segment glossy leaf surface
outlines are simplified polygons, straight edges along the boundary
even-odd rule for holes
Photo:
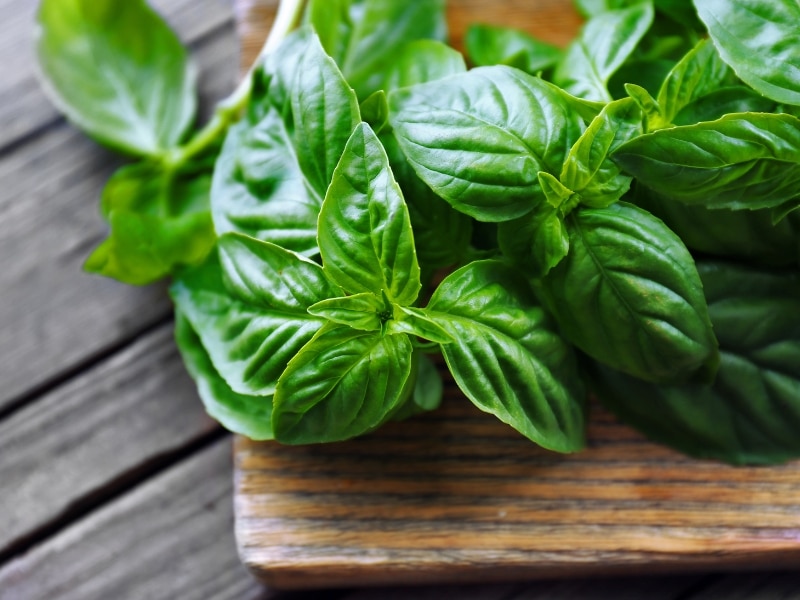
[[[284,443],[297,444],[336,441],[350,438],[370,431],[385,421],[406,399],[406,384],[411,373],[412,351],[411,343],[406,335],[384,335],[380,332],[363,332],[344,325],[329,324],[298,354],[290,361],[279,381],[275,395],[273,419],[276,439]]]
[[[429,313],[456,341],[441,347],[446,361],[460,389],[482,410],[491,413],[543,447],[562,452],[576,451],[583,446],[583,393],[571,348],[560,338],[544,311],[536,302],[526,282],[513,269],[497,261],[478,261],[460,269],[446,278],[434,294],[428,307]]]
[[[480,220],[491,221],[509,220],[529,212],[543,197],[538,178],[538,171],[559,172],[566,153],[581,133],[582,125],[579,115],[571,111],[561,95],[542,81],[505,66],[478,68],[464,74],[398,91],[390,95],[391,122],[401,147],[418,176],[438,194],[457,209]]]
[[[410,305],[415,301],[420,289],[420,272],[414,248],[414,240],[408,213],[402,194],[392,174],[385,151],[369,125],[361,123],[350,138],[335,172],[320,214],[318,235],[321,254],[327,275],[349,293],[370,292],[378,295],[384,290],[391,300],[402,305]]]
[[[567,220],[570,238],[570,254],[542,280],[540,288],[548,307],[555,316],[564,335],[580,349],[602,363],[648,381],[669,382],[712,375],[717,355],[716,344],[699,278],[692,258],[679,238],[660,221],[648,213],[624,202],[602,209],[581,209],[572,213]]]
[[[506,65],[520,69],[532,75],[555,65],[562,56],[562,51],[556,47],[536,39],[522,31],[510,28],[489,25],[475,24],[469,27],[465,39],[467,53],[472,63],[476,66]]]

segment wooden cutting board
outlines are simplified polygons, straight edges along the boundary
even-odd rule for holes
[[[390,424],[375,434],[348,442],[321,446],[289,447],[238,438],[235,443],[235,494],[236,528],[240,556],[257,577],[279,588],[296,588],[444,582],[479,582],[564,576],[719,569],[800,567],[800,463],[768,468],[736,468],[687,458],[650,442],[597,408],[589,426],[589,450],[569,457],[543,451],[497,420],[476,410],[449,381],[442,410],[406,422]],[[562,45],[570,40],[581,22],[566,0],[450,0],[451,39],[458,45],[468,22],[507,24],[527,29],[541,38]],[[243,64],[248,66],[264,38],[276,6],[276,0],[236,0],[237,14],[243,46]]]

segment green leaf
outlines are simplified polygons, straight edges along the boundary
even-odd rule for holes
[[[570,252],[541,282],[539,290],[567,339],[593,358],[611,367],[648,381],[669,383],[712,374],[717,356],[716,343],[693,259],[679,238],[660,221],[648,213],[623,201],[603,209],[578,209],[567,218]]]
[[[255,307],[303,313],[310,306],[329,298],[341,295],[341,290],[327,279],[322,268],[317,263],[276,245],[239,234],[224,234],[219,241],[219,256],[226,288],[237,299]]]
[[[275,393],[273,419],[276,439],[284,443],[301,444],[344,440],[370,431],[385,422],[407,397],[406,384],[411,373],[412,345],[406,335],[384,335],[380,332],[363,332],[347,326],[331,323],[325,326],[289,363],[280,379]]]
[[[433,40],[417,40],[406,44],[400,49],[399,54],[389,67],[386,76],[385,89],[389,91],[418,84],[437,80],[465,72],[467,68],[463,57],[460,53],[441,42]]]
[[[631,178],[621,173],[619,167],[610,159],[610,155],[625,142],[642,134],[642,114],[635,102],[630,97],[609,103],[593,121],[572,147],[564,162],[560,177],[562,184],[579,195],[581,203],[588,206],[600,208],[616,202],[630,187]]]
[[[362,120],[370,125],[376,132],[380,133],[388,124],[389,113],[388,100],[386,94],[383,90],[379,90],[368,97],[360,104],[360,111]]]
[[[583,389],[576,371],[575,358],[570,347],[557,334],[545,312],[536,302],[526,282],[511,268],[497,261],[478,261],[463,267],[446,278],[435,292],[428,307],[428,314],[454,338],[455,342],[441,346],[444,357],[458,385],[471,401],[482,410],[493,414],[539,445],[552,450],[567,452],[579,450],[584,444]]]
[[[441,405],[444,390],[442,379],[436,366],[427,356],[419,355],[419,367],[417,379],[412,398],[415,405],[424,411],[431,411],[436,409]]]
[[[432,191],[416,174],[400,148],[396,139],[391,133],[385,133],[379,136],[389,158],[391,168],[400,186],[408,208],[418,259],[422,273],[422,282],[429,282],[435,270],[459,263],[468,252],[472,231],[472,220],[466,215],[457,211]]]
[[[394,306],[393,319],[387,323],[388,327],[387,331],[392,334],[405,333],[412,336],[416,336],[438,344],[448,344],[454,341],[453,337],[444,329],[423,309],[408,307]]]
[[[800,456],[800,439],[797,435],[800,419],[800,314],[797,310],[797,299],[800,295],[800,280],[796,273],[770,273],[722,263],[706,263],[698,265],[708,297],[709,311],[720,342],[721,362],[718,375],[713,387],[695,385],[663,387],[648,384],[596,365],[591,369],[593,384],[604,403],[621,417],[654,439],[697,457],[718,459],[736,464],[767,464],[781,462]]]
[[[696,100],[715,91],[731,79],[732,73],[730,69],[722,60],[713,44],[707,40],[701,40],[694,48],[681,59],[668,75],[661,87],[657,100],[662,114],[663,126],[669,126],[681,110]]]
[[[538,179],[538,171],[559,172],[567,152],[582,131],[581,119],[554,88],[509,66],[480,67],[461,75],[396,91],[390,94],[390,119],[400,146],[419,177],[456,209],[480,220],[495,222],[507,220],[523,215],[544,199]]]
[[[445,0],[416,0],[412,2],[400,2],[390,0],[311,0],[308,10],[308,21],[319,31],[324,48],[336,61],[350,85],[356,90],[359,98],[364,99],[379,89],[387,89],[386,80],[387,75],[405,44],[418,39],[432,39],[442,41],[446,38]]]
[[[613,158],[622,168],[646,186],[687,204],[696,204],[714,208],[745,209],[772,208],[796,197],[800,178],[800,119],[784,114],[732,114],[715,121],[661,130],[635,138],[623,145],[614,153]]]
[[[212,191],[212,211],[217,233],[239,232],[306,255],[318,253],[316,237],[318,215],[334,169],[353,129],[361,120],[355,95],[331,59],[325,55],[315,35],[306,27],[291,35],[253,77],[259,91],[251,104],[248,117],[230,129],[216,166]]]
[[[109,236],[92,254],[84,265],[87,271],[110,277],[131,285],[146,285],[169,275],[179,267],[201,263],[214,246],[216,238],[209,210],[210,174],[203,165],[192,165],[180,173],[169,173],[152,163],[140,163],[123,167],[114,174],[104,189],[102,199],[102,213],[112,226]]]
[[[401,192],[391,172],[385,151],[369,125],[361,124],[354,130],[337,167],[320,213],[318,237],[320,250],[326,273],[345,290],[351,293],[368,292],[379,294],[384,291],[392,301],[404,305],[413,304],[420,290],[420,274],[408,212]]]
[[[730,65],[741,79],[764,95],[778,102],[800,105],[800,45],[798,41],[797,25],[800,21],[800,4],[795,0],[694,0],[698,15],[705,25],[723,60]]]
[[[668,227],[677,234],[690,250],[714,256],[734,258],[767,266],[786,266],[798,264],[798,249],[800,245],[800,219],[788,218],[773,226],[770,210],[743,211],[713,210],[698,206],[689,206],[672,200],[637,185],[636,192],[631,201],[663,220]]]
[[[196,74],[181,43],[165,22],[142,0],[43,0],[38,13],[37,54],[45,88],[57,106],[73,122],[100,143],[133,155],[159,155],[179,144],[194,120],[196,109],[195,83]]]
[[[390,311],[378,296],[370,292],[364,292],[354,295],[323,300],[314,304],[308,308],[309,314],[320,317],[332,322],[349,326],[362,331],[379,331],[383,325],[381,315]]]
[[[555,65],[562,56],[562,51],[556,47],[536,39],[525,32],[512,28],[478,24],[469,26],[465,38],[465,43],[468,55],[472,63],[477,66],[506,65],[520,69],[532,75]]]
[[[673,118],[673,124],[678,125],[689,125],[704,121],[713,121],[719,119],[727,114],[752,112],[757,113],[764,113],[775,112],[775,102],[764,97],[748,87],[741,85],[720,88],[701,97],[682,108]]]
[[[540,277],[545,275],[568,255],[569,249],[569,234],[563,218],[557,209],[549,206],[543,206],[530,214],[511,221],[500,223],[498,231],[498,240],[502,252],[528,273],[532,277]]]
[[[578,37],[567,49],[562,59],[557,66],[552,80],[572,95],[593,100],[608,101],[612,99],[607,88],[609,80],[616,70],[620,68],[633,51],[652,23],[654,14],[652,2],[639,2],[630,7],[598,13],[584,25]]]
[[[294,310],[291,305],[290,290],[277,290],[271,293],[278,301],[275,308],[267,307],[268,296],[262,297],[259,305],[250,304],[233,296],[223,284],[222,270],[216,260],[211,259],[203,266],[188,270],[176,278],[170,289],[171,296],[177,307],[188,320],[201,339],[216,369],[235,393],[256,396],[268,396],[274,393],[278,379],[289,362],[325,323],[323,319],[309,315],[304,301],[298,300]],[[307,263],[297,256],[297,264],[300,271],[307,269]],[[241,287],[235,286],[232,292],[243,291]]]
[[[272,413],[273,405],[271,397],[241,395],[234,392],[215,369],[200,339],[180,311],[175,312],[175,338],[178,348],[189,373],[196,383],[199,395],[208,414],[230,431],[247,437],[254,440],[273,440],[272,423]]]

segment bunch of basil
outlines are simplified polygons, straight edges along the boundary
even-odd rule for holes
[[[741,463],[767,463],[800,456],[800,186],[800,4],[786,0],[577,0],[587,20],[577,39],[563,51],[515,30],[475,25],[465,39],[472,70],[445,40],[444,0],[283,0],[270,39],[251,73],[205,127],[190,134],[195,114],[194,72],[176,36],[142,0],[44,0],[39,15],[39,56],[45,84],[68,117],[98,141],[140,159],[112,176],[101,202],[111,233],[86,262],[88,270],[140,285],[171,275],[178,344],[209,413],[230,429],[256,439],[303,443],[343,440],[439,405],[443,386],[428,354],[441,352],[457,384],[470,400],[545,448],[569,453],[583,447],[586,386],[613,411],[655,439],[694,455]]]

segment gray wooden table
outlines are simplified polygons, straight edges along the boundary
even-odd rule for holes
[[[233,536],[230,436],[218,428],[204,413],[172,343],[171,309],[163,287],[133,288],[82,273],[81,263],[106,232],[97,207],[102,184],[121,161],[91,142],[62,119],[43,96],[34,77],[32,43],[35,0],[0,0],[0,600],[241,599],[285,597],[258,585],[238,563]],[[786,573],[728,575],[710,574],[411,589],[311,592],[303,597],[356,600],[449,598],[471,600],[595,599],[733,600],[749,598],[800,598],[800,576]],[[236,44],[231,7],[225,0],[158,0],[154,3],[191,47],[203,71],[202,88],[206,107],[233,87],[236,76]]]

